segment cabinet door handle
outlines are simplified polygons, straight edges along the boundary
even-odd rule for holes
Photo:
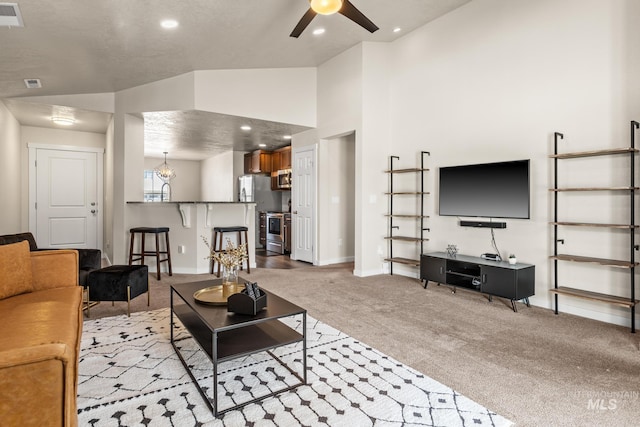
[[[443,266],[440,266],[439,270],[440,274],[444,274],[444,270]]]
[[[486,283],[486,274],[482,274],[482,283]]]

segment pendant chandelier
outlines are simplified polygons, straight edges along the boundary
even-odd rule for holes
[[[164,152],[164,161],[161,165],[157,166],[154,170],[155,174],[164,182],[168,182],[176,176],[175,171],[167,164],[166,157],[169,152]]]

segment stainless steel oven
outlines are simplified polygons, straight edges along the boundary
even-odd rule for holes
[[[266,250],[283,254],[285,250],[284,239],[284,214],[282,213],[267,212],[266,218],[267,222],[266,227]]]

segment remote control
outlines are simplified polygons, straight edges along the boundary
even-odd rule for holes
[[[248,296],[255,300],[256,298],[254,291],[253,284],[254,283],[246,283],[245,286],[247,293]]]

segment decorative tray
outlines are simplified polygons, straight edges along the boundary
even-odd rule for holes
[[[217,285],[201,289],[195,292],[193,296],[196,301],[203,304],[214,305],[227,305],[228,297],[232,295],[240,292],[245,289],[245,285],[238,283],[239,284]]]

